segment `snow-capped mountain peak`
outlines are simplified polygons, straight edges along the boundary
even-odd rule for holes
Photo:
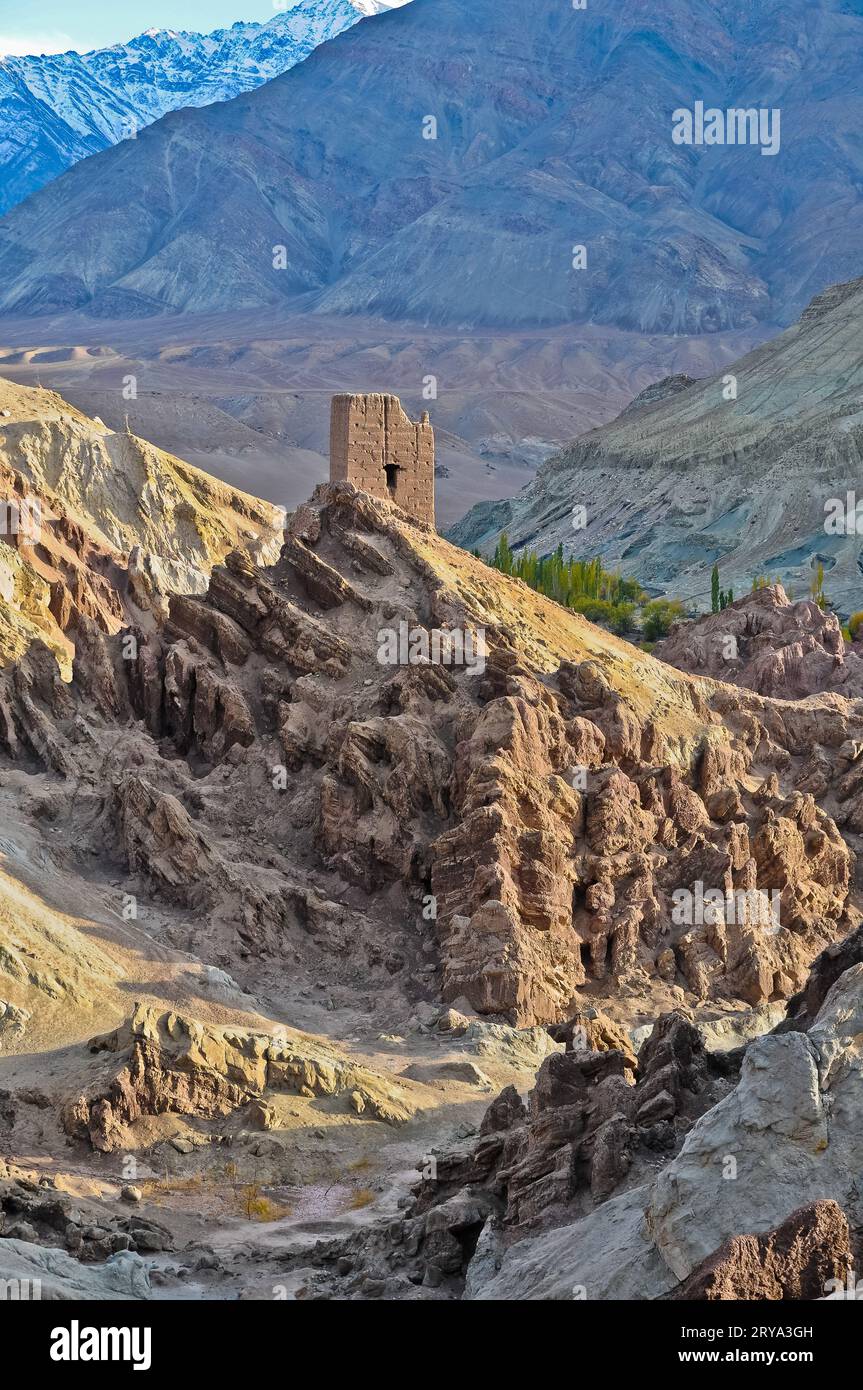
[[[240,22],[207,34],[151,27],[127,42],[82,54],[74,52],[22,57],[0,56],[0,166],[5,171],[0,193],[1,215],[84,157],[136,135],[144,127],[175,109],[227,100],[264,83],[295,66],[321,44],[362,19],[402,5],[409,0],[302,0],[265,22]]]

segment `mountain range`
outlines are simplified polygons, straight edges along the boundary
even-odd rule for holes
[[[82,54],[75,52],[20,57],[0,55],[0,161],[4,174],[0,195],[1,215],[84,157],[135,136],[140,129],[177,108],[226,100],[264,83],[304,59],[316,47],[366,15],[377,13],[406,0],[300,0],[300,4],[264,23],[239,22],[207,34],[151,28],[128,42]]]
[[[6,216],[0,230],[0,307],[26,314],[80,308],[93,315],[129,316],[279,305],[333,315],[369,314],[403,322],[469,325],[595,323],[670,335],[791,322],[824,285],[853,277],[863,261],[863,221],[860,210],[862,93],[856,79],[863,56],[863,10],[857,0],[779,0],[722,7],[711,0],[683,0],[675,9],[622,2],[576,10],[555,0],[537,0],[529,16],[516,0],[416,0],[404,9],[368,18],[264,86],[226,102],[175,112],[92,160],[82,162]],[[673,112],[698,103],[782,111],[781,147],[770,159],[755,146],[683,145],[672,141]]]

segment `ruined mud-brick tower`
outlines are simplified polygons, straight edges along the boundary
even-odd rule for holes
[[[330,482],[349,481],[375,497],[391,500],[414,519],[434,525],[434,434],[426,411],[419,422],[412,421],[403,410],[398,397],[388,394],[336,395],[332,400],[330,442]]]

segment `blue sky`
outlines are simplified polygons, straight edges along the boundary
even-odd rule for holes
[[[151,27],[206,31],[230,25],[236,20],[266,20],[292,5],[284,0],[277,5],[271,0],[120,0],[39,0],[38,4],[22,4],[20,0],[0,0],[0,52],[31,53],[76,49],[82,51],[126,40]]]

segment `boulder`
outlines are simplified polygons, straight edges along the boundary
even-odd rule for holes
[[[685,1281],[666,1297],[673,1300],[736,1301],[817,1300],[828,1296],[830,1281],[837,1280],[844,1289],[853,1264],[851,1237],[847,1217],[835,1202],[827,1200],[812,1203],[791,1213],[779,1227],[759,1235],[744,1235],[731,1238],[694,1270]]]

